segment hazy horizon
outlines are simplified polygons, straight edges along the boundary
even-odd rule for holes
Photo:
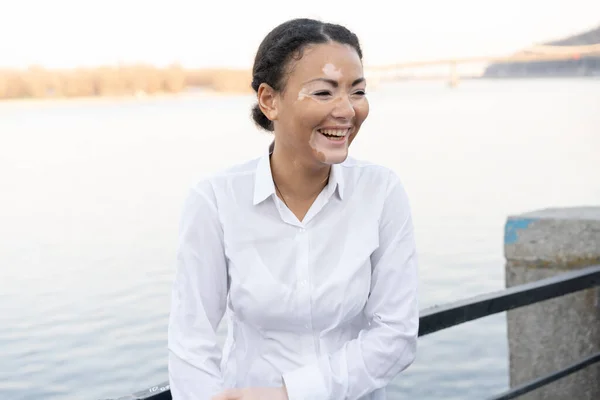
[[[24,0],[4,6],[8,17],[0,27],[0,36],[12,39],[0,42],[0,67],[25,67],[38,64],[49,68],[71,68],[123,63],[147,63],[159,66],[178,63],[187,68],[250,68],[259,43],[267,32],[283,21],[297,17],[310,17],[345,25],[358,35],[363,47],[366,66],[420,59],[506,54],[534,44],[554,40],[582,32],[600,25],[600,3],[596,0],[504,1],[499,8],[476,0],[426,0],[409,4],[385,2],[378,0],[370,1],[367,8],[360,2],[306,0],[301,7],[283,5],[277,1],[227,3],[221,2],[205,5],[198,1],[184,0],[157,1],[151,4],[140,0],[107,0],[82,3],[74,0],[56,0],[47,3],[40,0]]]

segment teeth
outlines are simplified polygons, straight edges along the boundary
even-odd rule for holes
[[[319,131],[326,135],[342,137],[345,136],[348,131],[348,129],[342,129],[344,130],[338,129],[324,129]]]

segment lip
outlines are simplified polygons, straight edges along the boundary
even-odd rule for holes
[[[343,136],[344,140],[340,140],[339,143],[345,142],[345,141],[349,136],[352,132],[353,126],[327,126],[325,127],[318,128],[315,130],[319,131],[326,130],[345,130],[347,131],[345,135]],[[322,132],[318,132],[321,133],[322,135]]]
[[[318,128],[317,131],[331,146],[345,146],[347,142],[351,132],[352,127],[341,127],[337,126],[339,127],[328,127]],[[341,139],[335,140],[330,139],[328,138],[320,132],[318,131],[326,129],[347,130],[347,133],[343,136],[341,136]]]
[[[326,126],[322,127],[316,129],[318,130],[349,130],[353,127],[351,126]]]

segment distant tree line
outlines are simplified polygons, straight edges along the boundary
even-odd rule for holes
[[[151,95],[162,93],[177,93],[196,88],[203,88],[223,92],[246,92],[250,90],[250,72],[243,70],[209,69],[199,70],[187,70],[178,65],[161,68],[145,65],[129,65],[127,66],[109,66],[94,68],[82,68],[66,70],[47,69],[35,66],[22,70],[0,69],[0,99],[45,98],[65,98],[111,96]]]

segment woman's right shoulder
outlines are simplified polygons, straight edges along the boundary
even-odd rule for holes
[[[241,182],[251,180],[253,181],[260,158],[260,157],[248,160],[225,167],[211,172],[193,182],[189,190],[203,196],[211,198],[218,197],[219,194],[230,190],[236,187]]]

